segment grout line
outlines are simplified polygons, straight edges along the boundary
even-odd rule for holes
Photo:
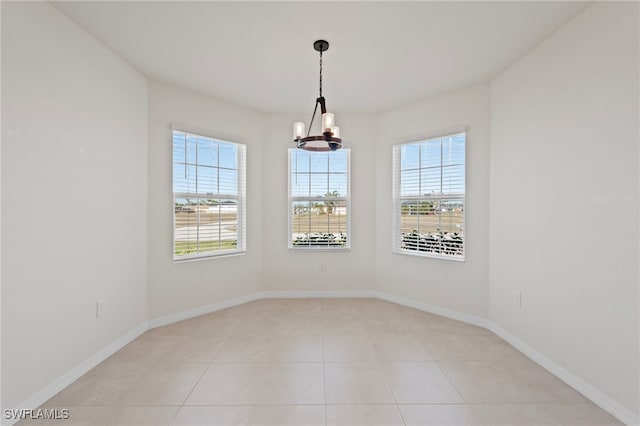
[[[372,403],[366,402],[339,402],[327,404],[321,403],[276,403],[260,404],[240,403],[236,404],[230,403],[217,403],[195,404],[186,403],[182,405],[172,404],[151,404],[121,405],[117,404],[107,405],[94,404],[86,405],[73,405],[65,404],[65,407],[70,409],[87,408],[155,408],[172,407],[176,408],[189,407],[234,407],[275,406],[292,406],[307,405],[311,406],[328,405],[332,406],[336,405],[345,406],[355,405],[360,406],[376,405],[391,406],[427,406],[456,405],[460,406],[485,405],[540,405],[551,404],[574,405],[590,405],[590,402],[568,402],[554,401],[552,402],[477,402],[471,403],[457,402],[449,402],[445,403],[437,402],[429,403],[425,402],[417,403],[397,403],[393,402],[388,403],[376,402]],[[60,408],[58,407],[42,407],[45,408]]]
[[[379,355],[374,343],[373,344],[373,339],[371,335],[371,331],[369,330],[369,326],[365,325],[365,329],[373,348],[384,377],[388,388],[391,393],[395,403],[394,405],[399,415],[402,422],[406,426],[406,420],[405,420],[401,410],[400,410],[397,398],[389,382],[389,379],[384,367],[383,361]],[[391,363],[388,360],[387,363]]]
[[[192,393],[208,370],[211,364],[208,364],[206,368],[203,371],[203,372],[198,379],[192,388],[178,408],[170,420],[168,424],[169,426],[173,422],[175,418],[184,405],[184,404]]]
[[[208,363],[206,368],[203,371],[203,372],[198,379],[188,394],[180,405],[180,407],[182,407],[191,395],[206,373],[209,369],[212,364]]]
[[[177,407],[173,415],[167,424],[167,426],[170,426],[176,417],[178,413],[181,409],[183,407],[179,406],[181,407]]]
[[[464,402],[464,404],[468,409],[471,413],[474,419],[480,423],[479,419],[478,419],[476,414],[471,408],[470,403],[466,401],[466,400],[450,378],[442,367],[441,367],[439,362],[435,362],[435,363],[437,367],[442,373],[449,383],[450,383],[452,387]]]
[[[325,336],[323,335],[321,336],[322,350],[322,358],[323,380],[323,389],[324,411],[324,420],[325,426],[327,425],[327,400],[326,383],[325,360]]]
[[[402,421],[405,426],[406,422],[399,407],[398,401],[394,391],[390,384],[388,375],[385,370],[385,367],[382,362],[378,356],[377,351],[376,352],[376,356],[378,359],[378,364],[383,374],[384,379],[387,386],[394,400],[396,409],[399,414]],[[392,362],[387,362],[388,365]],[[367,333],[369,333],[368,331],[367,329]],[[375,352],[375,347],[374,350]]]

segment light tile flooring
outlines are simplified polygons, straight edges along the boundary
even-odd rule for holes
[[[620,423],[568,386],[487,330],[376,299],[275,299],[258,301],[151,330],[128,345],[44,404],[48,408],[70,408],[71,419],[65,421],[53,420],[48,423],[60,426],[81,425],[384,425],[616,425]],[[33,419],[19,424],[48,424]]]

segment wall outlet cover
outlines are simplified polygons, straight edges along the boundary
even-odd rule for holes
[[[104,312],[104,299],[98,299],[96,302],[96,317],[100,317]]]

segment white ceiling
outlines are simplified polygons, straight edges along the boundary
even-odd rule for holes
[[[313,41],[321,37],[332,44],[324,58],[324,91],[329,109],[339,113],[368,113],[386,110],[421,100],[437,94],[489,80],[585,8],[589,3],[572,2],[106,2],[81,1],[53,3],[57,8],[149,77],[213,95],[218,98],[264,112],[292,112],[311,111],[318,91],[318,54],[312,48]]]

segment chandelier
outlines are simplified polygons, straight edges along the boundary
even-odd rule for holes
[[[329,47],[329,43],[324,40],[316,40],[313,45],[314,49],[319,52],[320,57],[319,88],[319,97],[317,98],[310,124],[305,137],[305,124],[302,122],[295,122],[293,128],[293,136],[298,148],[309,151],[334,151],[342,148],[342,142],[339,127],[335,126],[335,121],[334,114],[327,112],[325,100],[322,93],[322,63],[323,52],[327,51]],[[312,136],[310,134],[313,123],[318,107],[320,104],[321,112],[321,125],[322,135]]]

